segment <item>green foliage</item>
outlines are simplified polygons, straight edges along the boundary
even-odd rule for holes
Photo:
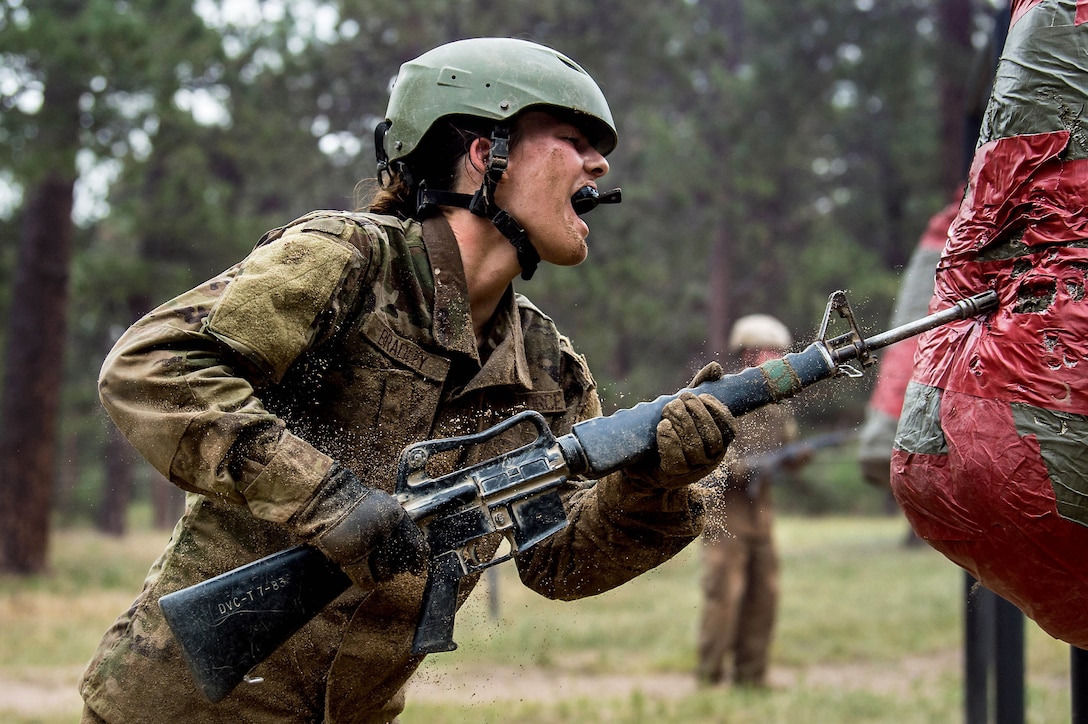
[[[723,261],[728,316],[764,311],[782,318],[799,342],[811,340],[829,292],[844,287],[868,329],[882,327],[889,316],[898,275],[927,219],[945,200],[939,188],[936,0],[885,0],[879,3],[797,0],[787,12],[761,0],[701,0],[670,4],[628,3],[608,7],[569,0],[431,0],[425,3],[347,0],[304,6],[252,4],[260,12],[247,18],[219,0],[97,0],[86,2],[1,0],[0,57],[7,69],[0,85],[0,172],[20,187],[52,167],[74,168],[74,149],[115,174],[99,211],[86,216],[72,268],[72,316],[65,428],[79,438],[84,474],[94,480],[100,442],[93,389],[99,363],[119,331],[148,309],[238,261],[265,230],[319,207],[351,208],[356,181],[373,176],[372,135],[398,64],[442,42],[478,34],[526,37],[559,48],[583,64],[606,90],[622,137],[604,184],[624,187],[624,203],[591,214],[590,259],[576,269],[543,268],[532,282],[517,285],[555,319],[590,361],[609,405],[631,404],[683,385],[701,362],[722,352],[711,348],[711,254],[718,240],[730,239]],[[860,419],[868,382],[819,393],[803,413],[813,424]],[[9,245],[0,252],[0,311],[10,282]],[[60,88],[77,102],[55,113],[46,100]],[[69,156],[57,156],[52,138],[72,138]]]
[[[731,239],[727,269],[729,306],[734,316],[763,311],[782,318],[801,340],[816,330],[827,293],[843,287],[866,308],[871,325],[883,325],[897,286],[895,266],[907,258],[930,213],[940,207],[936,162],[937,132],[930,50],[937,38],[909,31],[934,10],[927,3],[884,2],[864,11],[853,4],[814,0],[792,5],[789,20],[766,3],[743,3],[740,23],[730,3],[689,3],[680,8],[629,11],[603,62],[586,64],[608,82],[622,140],[613,160],[615,182],[624,185],[626,205],[591,217],[591,258],[582,270],[551,270],[526,291],[551,312],[587,354],[612,402],[632,394],[643,398],[663,391],[699,358],[716,354],[702,346],[708,338],[708,259],[712,240],[724,230]],[[624,59],[624,72],[609,77],[615,58]]]

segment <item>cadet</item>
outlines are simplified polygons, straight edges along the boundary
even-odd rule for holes
[[[156,309],[127,330],[107,357],[100,377],[100,399],[117,425],[152,465],[189,493],[185,514],[135,602],[107,632],[82,681],[85,722],[389,722],[405,705],[405,684],[423,658],[409,653],[425,580],[426,542],[391,494],[399,452],[409,443],[478,432],[524,409],[540,411],[558,436],[601,411],[595,384],[585,361],[545,315],[512,289],[515,276],[530,277],[539,261],[572,266],[586,258],[588,227],[579,215],[594,206],[618,134],[599,86],[577,64],[552,49],[517,39],[472,39],[443,45],[402,66],[376,138],[378,190],[365,212],[316,211],[266,234],[240,264]],[[701,533],[704,503],[694,484],[720,461],[733,434],[729,411],[714,399],[687,394],[668,405],[657,428],[658,453],[647,463],[596,481],[570,480],[563,494],[571,525],[515,560],[524,583],[544,596],[568,601],[606,591],[667,560]],[[161,596],[301,542],[313,545],[342,567],[356,584],[251,673],[263,683],[243,684],[217,705],[199,695],[156,604]],[[510,436],[473,449],[472,459],[483,459],[512,448]],[[721,377],[721,367],[708,365],[694,382]],[[446,460],[449,470],[473,460]]]
[[[773,538],[772,480],[766,479],[771,472],[749,465],[755,456],[771,452],[798,438],[798,424],[786,403],[762,407],[741,418],[737,436],[725,460],[712,479],[720,495],[708,517],[703,548],[704,567],[703,582],[704,608],[699,630],[697,676],[700,684],[713,685],[729,682],[747,686],[765,686],[769,654],[778,603],[778,560]],[[739,318],[730,330],[729,351],[738,357],[739,368],[756,366],[781,355],[791,346],[791,337],[785,325],[770,315],[754,314]],[[803,455],[794,465],[805,462]]]

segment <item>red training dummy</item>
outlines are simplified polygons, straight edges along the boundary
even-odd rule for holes
[[[1050,635],[1088,649],[1088,567],[1083,563],[1088,544],[1088,278],[1088,131],[1079,115],[1088,102],[1088,0],[1014,0],[1010,29],[980,133],[966,192],[938,263],[932,310],[949,306],[951,301],[992,288],[1000,295],[999,309],[986,317],[947,324],[920,337],[912,380],[907,390],[892,462],[892,490],[917,534],[1037,622]]]

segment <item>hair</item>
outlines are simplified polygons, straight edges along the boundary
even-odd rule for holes
[[[424,135],[417,147],[407,156],[390,165],[390,178],[384,187],[377,179],[365,179],[355,186],[357,198],[366,197],[360,207],[374,213],[394,215],[404,219],[417,217],[416,197],[420,183],[425,183],[430,189],[449,190],[454,187],[460,162],[467,154],[473,142],[479,137],[489,137],[494,126],[493,121],[470,116],[450,116],[438,120]]]

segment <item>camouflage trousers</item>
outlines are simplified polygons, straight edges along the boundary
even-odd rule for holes
[[[751,686],[765,686],[779,593],[777,553],[770,535],[734,536],[725,531],[713,540],[704,540],[703,611],[699,630],[697,676],[702,684],[716,684],[731,681],[737,684]]]

